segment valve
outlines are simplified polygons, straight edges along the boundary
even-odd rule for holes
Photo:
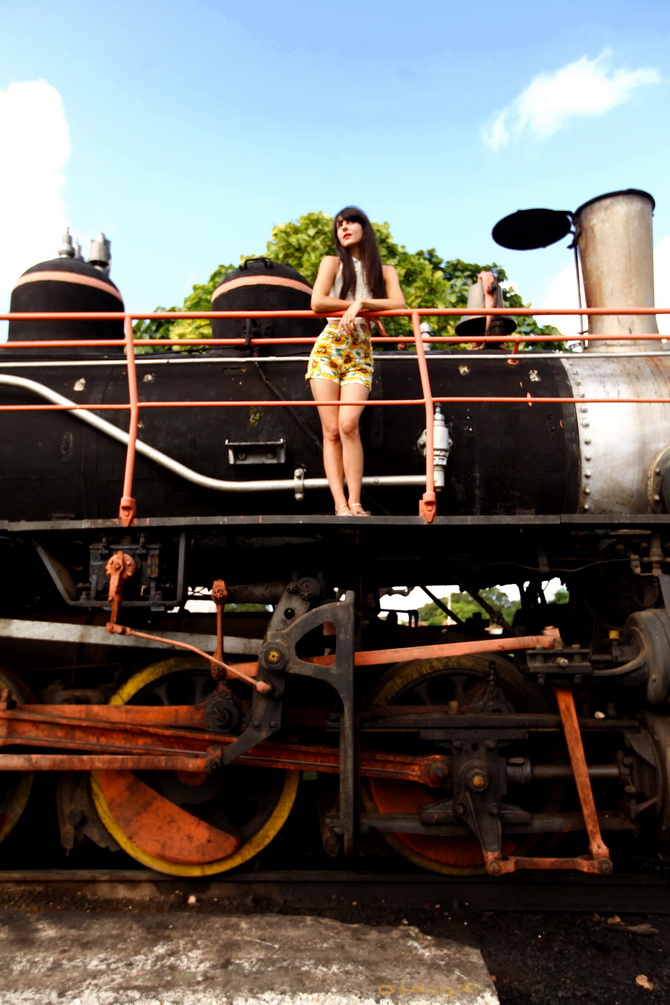
[[[124,581],[132,576],[137,568],[136,561],[128,554],[122,551],[116,551],[106,563],[105,570],[110,579],[108,595],[108,600],[112,602],[112,609],[109,623],[114,624],[117,618]]]

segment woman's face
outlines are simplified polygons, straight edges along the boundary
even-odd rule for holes
[[[351,220],[341,219],[337,221],[337,234],[340,244],[345,248],[349,249],[362,241],[363,231],[363,227],[360,222]]]

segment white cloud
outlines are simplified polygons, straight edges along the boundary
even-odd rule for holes
[[[497,113],[483,132],[484,142],[495,151],[522,137],[539,140],[552,136],[574,118],[600,116],[629,99],[636,88],[644,85],[661,83],[661,76],[657,69],[645,68],[630,71],[611,68],[612,51],[607,49],[592,60],[586,56],[557,70],[553,74],[543,73],[533,78],[529,86],[508,105]]]
[[[564,308],[579,308],[576,272],[574,264],[570,264],[561,269],[549,282],[536,306],[540,306]],[[580,320],[579,315],[566,315],[544,316],[537,318],[539,324],[554,326],[569,339],[579,338]]]
[[[3,152],[0,163],[0,310],[8,310],[11,290],[18,276],[27,268],[42,260],[54,258],[68,221],[64,193],[66,181],[64,170],[71,152],[68,124],[59,92],[45,80],[9,84],[6,91],[0,90],[0,134],[3,138]]]
[[[657,307],[670,308],[670,237],[666,237],[657,242],[654,249],[655,304]],[[658,314],[657,318],[659,333],[670,336],[670,315]]]

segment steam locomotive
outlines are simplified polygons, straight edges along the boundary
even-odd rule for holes
[[[0,838],[18,828],[39,771],[55,775],[60,843],[69,851],[93,843],[170,875],[203,876],[235,868],[261,853],[287,824],[302,782],[326,854],[396,853],[416,866],[442,873],[567,868],[606,875],[633,837],[653,847],[670,839],[670,648],[668,538],[670,499],[670,365],[653,316],[652,196],[631,189],[598,197],[571,213],[523,210],[499,222],[493,236],[507,246],[533,248],[574,234],[590,319],[584,352],[508,351],[492,336],[484,290],[461,332],[482,347],[468,352],[425,348],[414,316],[415,352],[377,343],[374,383],[362,425],[366,462],[364,494],[371,517],[336,518],[322,471],[319,421],[305,388],[306,358],[323,322],[309,313],[311,286],[297,271],[266,259],[251,260],[225,277],[212,299],[212,343],[193,352],[171,345],[137,356],[102,236],[85,263],[67,241],[56,259],[29,268],[13,289],[8,342],[0,348],[0,556],[1,768]],[[522,604],[513,621],[491,636],[478,618],[434,628],[383,618],[384,598],[397,589],[453,582],[488,608],[483,589],[517,583]],[[558,576],[568,589],[568,604],[547,604],[541,585]]]

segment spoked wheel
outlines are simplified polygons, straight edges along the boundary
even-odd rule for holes
[[[538,689],[531,685],[504,658],[472,655],[410,662],[393,667],[379,682],[371,700],[374,705],[431,706],[444,706],[456,701],[459,707],[474,706],[489,714],[517,711],[548,711],[548,707]],[[417,834],[380,832],[381,836],[396,852],[420,867],[439,873],[467,875],[485,872],[485,867],[479,843],[474,836],[466,835],[457,838]],[[439,791],[417,783],[373,778],[367,782],[363,792],[363,801],[370,810],[390,814],[416,814],[421,806],[432,803],[441,797]],[[488,681],[492,662],[495,668],[498,687],[489,690]],[[516,849],[512,840],[503,840],[503,853],[508,854]],[[417,742],[416,753],[428,753],[428,747]]]
[[[32,788],[34,776],[32,772],[14,772],[0,771],[0,841],[4,840],[18,821],[28,801]],[[0,690],[8,689],[12,698],[19,703],[30,703],[34,700],[28,689],[9,671],[3,668],[0,672]]]
[[[143,864],[158,871],[181,876],[210,875],[231,869],[247,861],[263,849],[279,831],[288,816],[296,797],[300,773],[262,768],[245,767],[233,764],[216,773],[100,771],[92,773],[92,791],[97,810],[105,827],[127,853]],[[215,687],[208,665],[201,660],[173,658],[152,666],[134,676],[112,697],[111,704],[162,705],[200,704]]]

